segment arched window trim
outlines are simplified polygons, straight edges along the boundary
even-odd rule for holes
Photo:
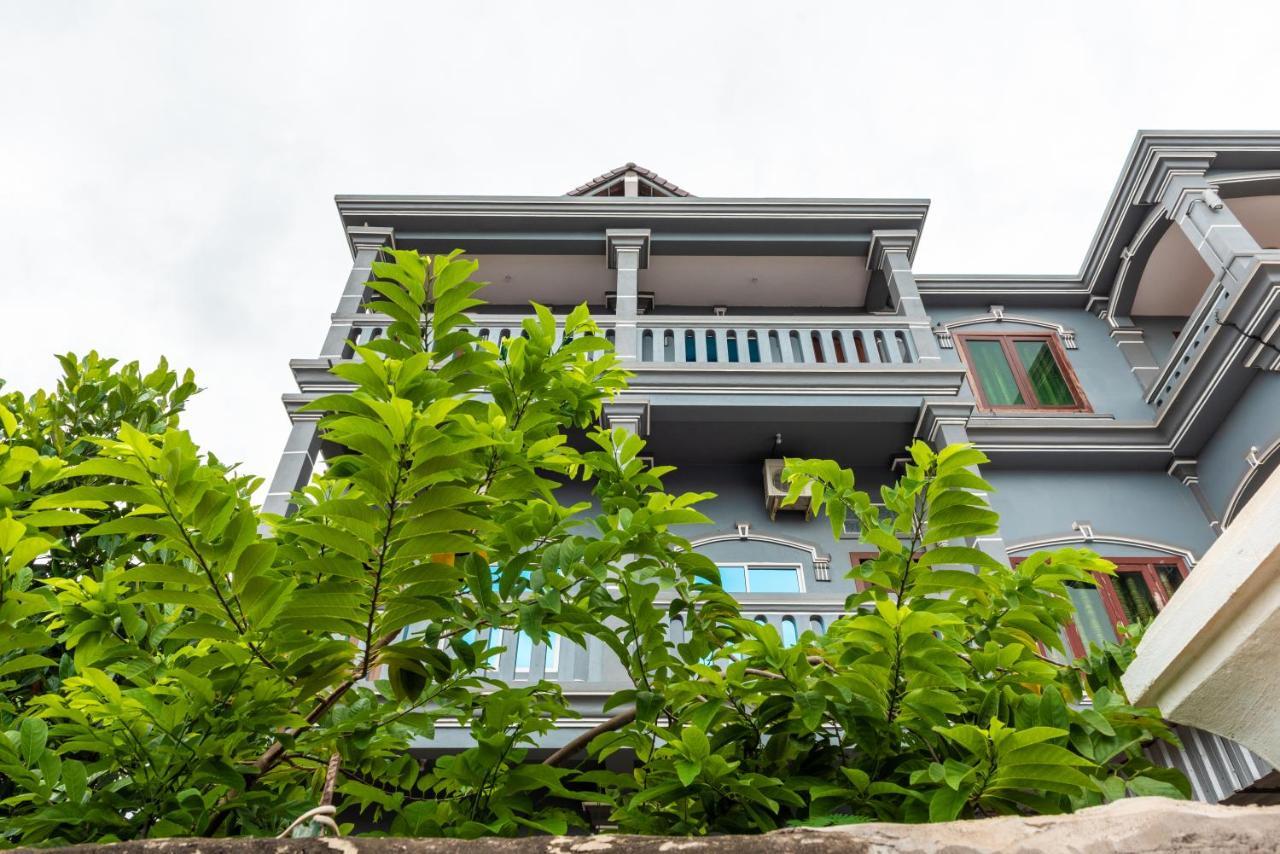
[[[1247,503],[1244,497],[1259,480],[1268,476],[1276,470],[1276,458],[1280,450],[1280,437],[1261,454],[1252,453],[1248,459],[1249,467],[1237,484],[1228,501],[1223,517],[1223,529],[1229,526]]]
[[[1060,324],[1029,317],[1004,314],[1003,306],[993,305],[985,315],[964,318],[935,326],[934,332],[942,349],[954,349],[953,330],[976,325],[991,323],[1009,323],[1049,329],[1058,335],[1064,347],[1069,350],[1077,349],[1075,331]]]
[[[1076,530],[1069,534],[1025,540],[1007,545],[1007,553],[1011,556],[1025,557],[1022,553],[1073,545],[1078,546],[1082,545],[1097,550],[1094,544],[1118,545],[1177,557],[1183,560],[1188,570],[1192,569],[1196,563],[1196,556],[1191,550],[1170,544],[1121,535],[1093,533],[1086,537]]]
[[[812,544],[803,541],[777,536],[751,533],[748,529],[747,533],[710,535],[690,541],[691,547],[695,550],[702,546],[721,542],[746,541],[763,542],[787,547],[808,553],[813,563],[816,581],[830,581],[830,555],[822,553]]]

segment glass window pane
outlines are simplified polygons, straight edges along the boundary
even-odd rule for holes
[[[514,670],[518,673],[528,673],[531,666],[533,642],[531,638],[523,632],[516,632],[513,639],[514,649]]]
[[[746,592],[746,576],[745,567],[741,565],[720,565],[721,585],[723,590],[732,593],[741,593]]]
[[[1182,574],[1178,565],[1164,564],[1157,564],[1155,568],[1167,598],[1171,597],[1180,586],[1183,580]]]
[[[1023,397],[1017,386],[1013,372],[1005,356],[1001,342],[992,340],[971,340],[966,343],[968,354],[980,385],[983,396],[990,406],[1005,406],[1026,405]]]
[[[788,617],[783,619],[781,625],[781,639],[783,647],[789,647],[795,645],[798,639],[797,628],[795,622],[792,618]]]
[[[734,363],[739,361],[738,341],[736,335],[733,331],[729,331],[726,335],[726,345],[727,361]]]
[[[1140,572],[1120,572],[1111,580],[1122,609],[1126,623],[1142,622],[1152,619],[1157,610],[1153,595],[1147,586],[1145,578]]]
[[[560,645],[560,637],[553,633],[548,636],[548,643],[545,654],[544,663],[544,672],[549,673],[554,673],[558,671],[559,667]]]
[[[1076,610],[1076,627],[1086,651],[1091,643],[1099,645],[1105,641],[1115,642],[1117,637],[1103,603],[1101,593],[1093,586],[1078,582],[1067,582],[1068,594]]]
[[[749,571],[749,590],[753,593],[793,593],[800,592],[798,573],[792,568],[767,568],[751,567]]]
[[[1015,341],[1014,346],[1020,360],[1030,379],[1032,387],[1040,404],[1044,406],[1074,406],[1076,401],[1058,365],[1051,348],[1045,340]]]
[[[761,361],[759,342],[756,336],[753,334],[748,337],[748,356],[750,362],[757,363]]]

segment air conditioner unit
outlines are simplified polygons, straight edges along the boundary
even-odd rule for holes
[[[763,467],[765,498],[765,506],[771,520],[775,519],[778,510],[790,510],[808,513],[811,505],[811,493],[808,485],[803,489],[794,504],[784,505],[783,503],[789,492],[788,486],[782,481],[782,471],[784,467],[784,459],[765,459]]]

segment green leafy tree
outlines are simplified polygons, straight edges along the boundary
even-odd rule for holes
[[[666,492],[663,467],[647,468],[638,436],[597,427],[602,404],[625,386],[626,376],[583,306],[561,321],[536,304],[517,335],[496,344],[475,336],[467,312],[480,304],[474,261],[395,250],[374,268],[372,309],[391,318],[387,333],[332,370],[351,389],[313,402],[330,458],[287,518],[264,516],[251,501],[259,482],[201,452],[175,419],[196,386],[161,366],[149,375],[93,357],[64,359],[66,378],[54,394],[0,398],[0,777],[1,841],[40,845],[167,835],[274,834],[317,805],[333,805],[349,831],[354,820],[398,833],[470,837],[589,828],[588,803],[603,804],[621,830],[663,833],[764,830],[790,822],[827,823],[871,817],[924,820],[1007,811],[1059,811],[1139,791],[1174,791],[1175,777],[1141,759],[1141,742],[1169,735],[1152,711],[1128,708],[1105,677],[1090,682],[1093,706],[1082,706],[1078,671],[1053,660],[1070,606],[1063,586],[1109,568],[1083,551],[1034,556],[1013,570],[958,542],[995,530],[972,448],[914,449],[915,463],[885,498],[883,518],[834,463],[791,461],[795,490],[807,487],[835,525],[854,512],[879,557],[855,570],[867,588],[849,600],[850,616],[788,648],[773,631],[741,618],[712,564],[679,533],[708,520],[696,508],[706,494]],[[610,719],[539,762],[529,756],[544,735],[575,713],[554,682],[506,685],[493,677],[493,659],[518,632],[537,643],[600,643],[619,659],[632,684],[605,702]],[[468,732],[471,746],[429,764],[411,754],[448,726]],[[681,620],[685,642],[672,644],[666,625]]]
[[[854,487],[854,473],[829,461],[787,460],[791,502],[807,489],[815,512],[825,512],[838,536],[848,515],[857,517],[864,542],[878,553],[850,573],[862,589],[845,603],[849,615],[834,622],[822,637],[807,632],[794,646],[784,646],[775,628],[740,619],[732,621],[742,639],[725,647],[714,662],[694,664],[670,699],[671,714],[641,776],[620,783],[617,818],[623,825],[653,832],[761,831],[784,823],[820,825],[855,820],[937,821],[1002,814],[1063,812],[1133,794],[1189,795],[1180,773],[1151,764],[1141,747],[1155,737],[1177,742],[1154,710],[1131,708],[1116,687],[1119,669],[1083,664],[1086,673],[1066,664],[1061,632],[1073,613],[1066,584],[1093,584],[1094,573],[1112,573],[1115,567],[1087,551],[1072,549],[1037,553],[1013,568],[966,543],[997,532],[997,517],[984,498],[992,488],[973,471],[987,458],[971,446],[951,446],[938,453],[917,442],[902,480],[881,492],[882,511]]]
[[[156,381],[151,410],[98,405],[95,418],[41,417],[36,410],[76,411],[63,388],[55,401],[6,397],[0,461],[6,500],[0,527],[0,612],[6,639],[0,675],[58,665],[49,652],[65,650],[57,687],[16,701],[7,682],[0,772],[9,780],[7,838],[38,843],[178,834],[274,832],[323,798],[420,832],[473,835],[562,830],[583,820],[571,804],[593,794],[564,788],[569,769],[520,763],[537,736],[571,713],[558,687],[546,682],[512,690],[490,678],[488,665],[513,633],[580,644],[593,636],[613,649],[651,695],[674,661],[654,600],[665,590],[695,626],[703,599],[728,600],[694,584],[697,573],[714,582],[716,570],[669,527],[705,521],[693,507],[702,495],[669,495],[637,456],[644,443],[623,431],[597,429],[601,404],[625,384],[625,376],[583,306],[570,313],[560,336],[555,318],[539,305],[518,336],[495,345],[469,332],[467,310],[477,305],[474,261],[399,252],[377,265],[373,308],[393,318],[387,334],[334,371],[354,388],[315,402],[326,441],[339,450],[288,519],[263,519],[249,500],[257,484],[201,452],[168,416],[192,389]],[[471,731],[476,745],[424,771],[408,750],[450,719]],[[90,562],[45,573],[84,540],[109,544]],[[593,502],[559,503],[557,492],[574,479],[588,483]],[[589,451],[570,446],[569,432],[588,430]]]

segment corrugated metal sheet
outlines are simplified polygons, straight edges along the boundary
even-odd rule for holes
[[[1183,745],[1180,750],[1162,742],[1155,742],[1147,748],[1147,754],[1153,762],[1181,770],[1190,780],[1194,799],[1213,803],[1220,802],[1253,785],[1274,770],[1265,760],[1235,742],[1206,731],[1184,726],[1174,726],[1175,731]]]

